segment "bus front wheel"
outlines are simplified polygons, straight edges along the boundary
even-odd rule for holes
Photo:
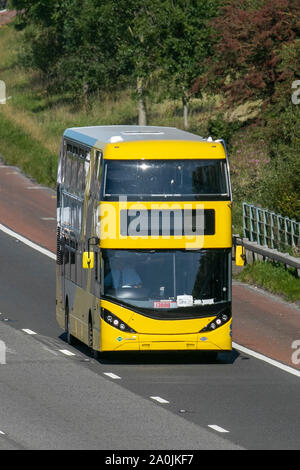
[[[88,333],[88,343],[91,355],[95,358],[93,359],[98,359],[99,357],[99,352],[93,348],[93,329],[92,320],[91,316],[89,316]]]
[[[66,304],[65,313],[65,330],[66,334],[67,342],[69,345],[74,345],[75,341],[75,339],[71,333],[70,330],[70,318],[68,304]]]

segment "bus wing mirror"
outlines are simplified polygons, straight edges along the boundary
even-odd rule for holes
[[[236,266],[244,266],[245,262],[245,250],[243,246],[239,245],[236,246],[235,255],[235,262]]]
[[[83,255],[82,263],[83,269],[93,269],[94,267],[94,252],[84,252]]]

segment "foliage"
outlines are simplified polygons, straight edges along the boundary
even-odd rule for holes
[[[38,142],[27,133],[22,130],[17,126],[8,120],[0,113],[1,147],[1,152],[5,157],[5,162],[11,165],[15,165],[21,168],[25,174],[29,175],[40,183],[48,186],[55,187],[56,180],[57,166],[56,156],[52,154]]]
[[[273,112],[278,113],[285,110],[286,108],[291,102],[292,83],[296,80],[300,80],[300,38],[296,38],[292,43],[284,43],[280,52],[280,62],[278,66],[278,70],[280,74],[278,80],[275,84],[275,90],[273,104],[275,105]]]
[[[209,61],[209,70],[205,77],[198,81],[197,86],[205,83],[208,90],[222,92],[227,99],[227,106],[251,101],[262,100],[261,114],[256,119],[256,126],[248,126],[247,139],[243,131],[233,130],[233,149],[231,157],[231,166],[233,190],[236,201],[246,200],[263,206],[289,217],[300,220],[300,173],[299,145],[300,107],[291,103],[292,82],[300,78],[300,0],[262,0],[255,2],[250,1],[232,0],[224,8],[214,22],[215,36],[218,40],[215,46],[215,57]],[[227,132],[218,116],[213,125],[223,133]]]
[[[224,139],[229,152],[232,150],[232,140],[237,131],[242,127],[242,123],[239,121],[230,121],[226,120],[223,113],[218,113],[215,118],[209,120],[208,125],[208,134],[214,139]]]
[[[167,96],[173,98],[181,98],[184,105],[188,104],[192,96],[198,95],[201,96],[201,90],[197,89],[193,87],[194,83],[198,76],[203,74],[205,70],[205,60],[212,55],[214,41],[211,33],[213,29],[209,25],[209,21],[216,16],[219,8],[224,2],[220,0],[193,1],[187,2],[180,0],[173,1],[165,0],[161,6],[158,24],[161,33],[160,48],[160,58],[162,74],[167,85]]]
[[[19,9],[24,8],[26,13],[20,16],[22,27],[26,26],[27,61],[31,66],[38,68],[50,80],[53,87],[71,91],[75,97],[84,97],[88,94],[104,88],[109,83],[110,87],[116,82],[116,75],[120,75],[123,71],[124,64],[122,61],[116,68],[116,56],[118,41],[124,35],[124,31],[129,23],[119,22],[114,9],[114,2],[107,2],[103,0],[66,0],[49,2],[45,0],[13,0],[14,5]],[[126,19],[125,13],[123,12],[124,19]],[[29,56],[32,62],[28,61]]]
[[[204,59],[212,53],[210,29],[207,24],[210,19],[216,15],[218,7],[224,0],[192,0],[188,2],[181,0],[145,0],[137,2],[133,0],[55,0],[51,2],[44,0],[12,0],[16,8],[26,10],[21,19],[21,25],[27,28],[27,63],[41,70],[54,86],[69,90],[78,98],[84,98],[100,90],[107,91],[125,84],[136,85],[138,79],[142,82],[144,95],[151,93],[151,79],[159,73],[160,79],[160,88],[167,91],[169,97],[182,99],[187,104],[192,93],[192,85],[197,75],[203,71]]]
[[[222,87],[230,103],[239,103],[251,99],[256,100],[261,98],[265,104],[274,101],[277,82],[284,80],[290,82],[291,74],[284,73],[281,67],[281,55],[283,45],[288,46],[300,35],[300,18],[299,14],[300,0],[264,0],[257,2],[255,8],[253,3],[240,0],[232,0],[222,11],[218,18],[214,22],[215,34],[218,41],[215,47],[215,57],[210,63],[210,68],[206,78],[207,85],[211,89]]]
[[[253,143],[252,132],[248,128],[235,137],[232,144],[232,150],[230,156],[230,166],[233,194],[234,201],[244,201],[260,203],[262,196],[262,188],[264,188],[267,169],[270,162],[270,158],[268,154],[268,149],[265,141],[261,138]]]
[[[295,302],[300,300],[300,279],[297,278],[293,270],[286,270],[279,262],[278,264],[269,262],[257,262],[248,265],[235,277],[241,281],[247,282],[266,289],[276,294],[282,295],[287,300]]]
[[[289,104],[284,111],[271,119],[266,130],[269,134],[270,164],[263,189],[262,194],[262,200],[268,208],[291,218],[294,218],[299,221],[300,217],[300,140],[299,136],[300,118],[300,105]]]

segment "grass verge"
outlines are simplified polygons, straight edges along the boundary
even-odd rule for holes
[[[0,142],[2,155],[5,155],[5,163],[11,165],[18,166],[27,175],[33,178],[38,182],[47,186],[55,187],[56,183],[57,163],[57,157],[44,147],[18,126],[14,124],[0,113]]]
[[[242,271],[234,276],[234,278],[240,281],[261,287],[275,294],[283,296],[285,300],[293,302],[300,302],[300,278],[296,277],[294,270],[289,269],[285,269],[283,265],[270,262],[258,261],[248,265]]]

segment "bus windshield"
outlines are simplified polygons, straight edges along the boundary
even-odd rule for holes
[[[224,249],[194,251],[172,250],[156,250],[146,251],[124,250],[108,250],[102,250],[102,296],[110,298],[122,304],[132,306],[145,311],[159,312],[162,317],[166,311],[188,312],[200,315],[209,306],[230,301],[230,288],[229,284],[230,274],[229,251]]]
[[[185,160],[105,160],[104,173],[103,192],[102,196],[104,200],[116,200],[117,197],[124,196],[135,198],[137,200],[141,199],[166,198],[171,197],[199,199],[204,195],[209,196],[229,196],[227,168],[225,160],[215,160],[209,159],[197,160],[187,159]]]

